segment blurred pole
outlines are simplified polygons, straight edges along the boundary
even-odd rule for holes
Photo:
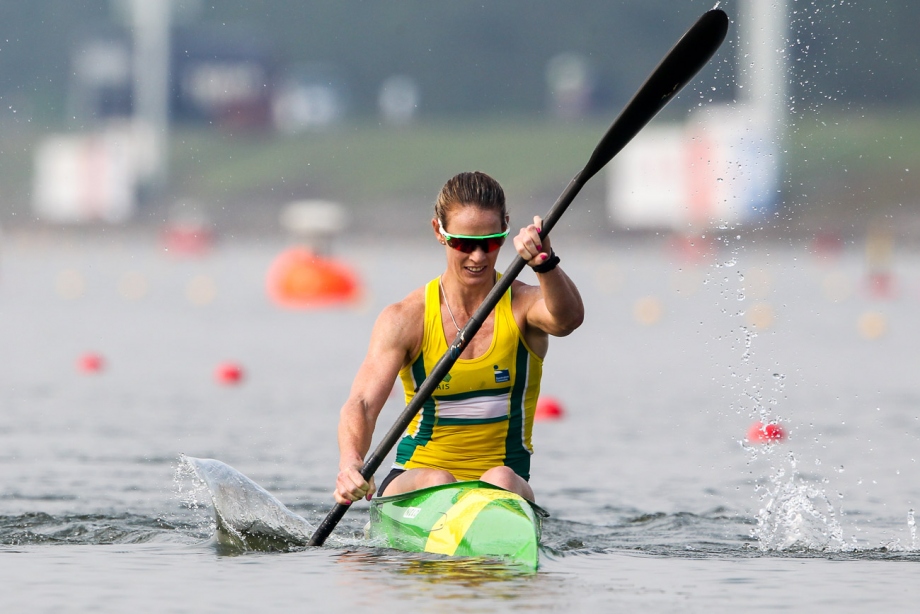
[[[766,121],[777,142],[781,142],[785,134],[785,120],[788,85],[786,61],[788,25],[787,0],[745,0],[739,4],[739,40],[740,46],[738,80],[740,88],[739,101],[751,106],[754,111]]]
[[[170,28],[171,0],[131,0],[131,7],[134,42],[134,87],[133,92],[134,114],[134,125],[137,137],[147,146],[141,145],[149,156],[145,162],[146,189],[150,192],[155,193],[165,188],[168,180],[167,153],[169,130],[168,104],[169,98]]]

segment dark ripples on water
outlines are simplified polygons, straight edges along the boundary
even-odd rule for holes
[[[0,544],[7,545],[63,544],[74,545],[135,544],[162,539],[205,539],[208,535],[202,532],[199,525],[170,522],[162,518],[144,516],[124,513],[111,516],[102,514],[52,515],[40,512],[10,516],[0,516]]]
[[[630,549],[651,553],[700,552],[725,554],[742,551],[755,545],[750,535],[753,524],[750,519],[728,513],[720,509],[704,515],[682,512],[674,514],[633,512],[622,514],[622,519],[608,526],[601,526],[551,519],[544,524],[543,544],[546,551],[557,555],[603,553],[617,550]]]
[[[634,510],[610,510],[619,517],[609,525],[599,525],[549,518],[544,523],[542,546],[544,556],[551,558],[605,554],[627,551],[657,556],[684,558],[743,557],[819,558],[833,560],[875,560],[920,562],[920,553],[894,544],[874,548],[848,549],[796,547],[781,551],[762,551],[752,533],[756,521],[721,508],[706,513],[645,513]],[[126,513],[113,515],[99,514],[52,515],[40,512],[0,516],[0,546],[38,545],[101,545],[176,542],[212,547],[218,555],[237,556],[252,552],[296,552],[304,549],[303,544],[274,540],[269,536],[249,536],[245,543],[220,538],[216,526],[202,508],[195,507],[175,513],[156,517]],[[354,563],[388,561],[404,566],[413,573],[441,573],[446,560],[436,555],[412,554],[371,547],[362,537],[367,510],[356,510],[343,520],[327,547],[341,550]],[[291,506],[313,523],[320,522],[322,503]],[[452,575],[470,575],[473,580],[482,573],[482,562],[467,568],[449,562]]]

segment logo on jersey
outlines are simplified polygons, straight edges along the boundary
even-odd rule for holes
[[[497,383],[504,383],[510,381],[510,371],[507,369],[499,369],[497,365],[493,367],[494,371],[495,381]]]

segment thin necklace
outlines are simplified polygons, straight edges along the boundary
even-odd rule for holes
[[[455,319],[448,302],[445,291],[443,286],[441,277],[438,277],[439,285],[441,293],[444,298],[445,306],[446,306],[451,319],[457,329],[458,333],[462,331],[462,330],[457,323],[456,319]]]

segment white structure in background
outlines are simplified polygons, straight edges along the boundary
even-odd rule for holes
[[[163,187],[167,179],[166,149],[168,139],[169,53],[169,35],[172,4],[171,0],[122,0],[132,18],[131,25],[134,38],[134,49],[130,72],[133,76],[133,116],[129,125],[115,124],[91,133],[54,135],[40,142],[35,153],[33,207],[39,217],[47,221],[73,223],[96,221],[121,222],[129,218],[136,207],[138,188],[143,184],[153,188]],[[83,54],[75,70],[91,76],[90,83],[115,85],[125,79],[125,58],[114,48],[90,47],[91,55]]]
[[[784,136],[785,92],[786,0],[746,0],[740,7],[738,74],[739,104],[702,106],[685,125],[653,125],[642,132],[612,161],[608,174],[608,209],[616,225],[634,228],[702,229],[717,223],[737,224],[755,218],[775,206],[781,181],[780,146]]]
[[[339,203],[322,200],[303,200],[290,203],[283,208],[279,216],[280,225],[288,232],[296,237],[315,253],[320,254],[329,254],[333,239],[346,229],[348,222],[348,216],[344,207]]]
[[[608,174],[608,205],[614,220],[618,225],[633,229],[645,228],[702,229],[714,224],[737,224],[763,213],[774,206],[781,177],[778,162],[780,157],[775,134],[757,110],[746,105],[715,105],[701,109],[683,126],[651,126],[645,130],[615,158]]]
[[[417,113],[420,100],[420,90],[418,84],[413,78],[403,75],[395,75],[386,79],[381,86],[378,96],[378,105],[381,115],[386,122],[392,124],[403,125],[411,123]]]
[[[61,135],[50,137],[41,142],[36,150],[33,193],[33,208],[41,220],[50,222],[73,223],[95,221],[120,222],[130,218],[136,204],[136,187],[138,166],[134,139],[131,130],[112,130],[86,135]]]
[[[169,88],[170,32],[173,4],[172,0],[131,0],[134,44],[134,86],[133,93],[135,134],[145,134],[148,141],[140,177],[150,186],[156,189],[165,186],[168,177],[167,164],[167,150],[169,130]]]

